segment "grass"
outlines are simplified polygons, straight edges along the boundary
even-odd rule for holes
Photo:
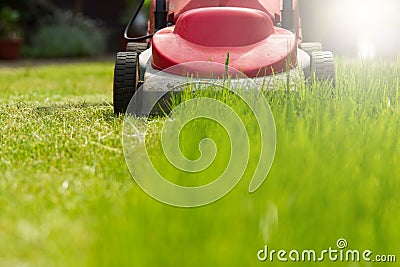
[[[0,68],[0,226],[0,266],[261,266],[270,265],[277,266],[291,264],[261,262],[257,261],[257,252],[267,244],[270,249],[310,249],[321,250],[335,247],[338,238],[346,238],[350,249],[370,250],[377,254],[394,254],[400,256],[400,233],[397,229],[400,218],[400,123],[400,68],[398,63],[377,62],[347,63],[343,60],[338,63],[337,86],[333,98],[328,84],[317,84],[311,87],[298,83],[294,92],[281,91],[265,93],[271,106],[277,129],[277,149],[274,163],[267,179],[259,191],[251,195],[247,194],[248,176],[228,195],[214,204],[194,209],[175,208],[158,202],[149,197],[133,182],[125,163],[121,141],[123,119],[113,117],[111,101],[112,73],[112,62],[85,63],[35,67]],[[210,127],[206,132],[186,136],[187,140],[199,141],[201,136],[212,135],[217,127]],[[322,266],[372,266],[364,262],[355,264],[325,261]],[[192,141],[185,141],[184,152],[196,159],[197,143],[191,148]],[[295,266],[321,266],[321,263],[291,263]],[[162,123],[164,119],[159,117],[155,122]],[[397,266],[393,262],[384,266]]]

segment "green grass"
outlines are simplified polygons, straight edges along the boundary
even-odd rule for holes
[[[267,179],[259,191],[250,195],[246,192],[250,176],[246,176],[231,193],[218,202],[201,208],[187,209],[169,207],[150,198],[133,182],[125,163],[121,141],[123,119],[113,117],[111,91],[113,66],[111,62],[85,63],[35,67],[0,68],[0,266],[269,266],[291,265],[282,263],[258,262],[256,252],[267,244],[272,249],[310,249],[321,250],[336,246],[338,238],[346,238],[350,249],[369,249],[376,254],[394,254],[400,256],[400,232],[397,225],[400,220],[400,88],[400,68],[398,63],[373,62],[367,63],[339,61],[338,67],[337,88],[333,97],[328,84],[320,84],[310,87],[298,83],[294,92],[283,90],[265,94],[274,115],[277,129],[277,149],[274,163]],[[218,131],[218,127],[212,127],[199,134],[187,135],[183,150],[188,157],[198,157],[197,141]],[[344,262],[292,263],[293,266],[372,266],[364,262],[354,265]],[[155,122],[162,123],[164,119],[159,117]],[[391,262],[383,266],[397,266]]]

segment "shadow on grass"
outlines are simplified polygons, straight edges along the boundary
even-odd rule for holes
[[[71,112],[77,112],[81,111],[87,113],[93,113],[97,118],[101,118],[107,121],[112,121],[116,118],[113,112],[113,108],[111,104],[107,102],[90,103],[86,102],[82,102],[80,103],[60,103],[62,104],[56,103],[51,105],[41,106],[34,107],[32,111],[36,113],[37,115],[42,116],[54,115],[58,113]]]

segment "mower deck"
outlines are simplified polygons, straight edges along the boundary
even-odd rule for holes
[[[220,76],[215,78],[207,77],[200,77],[195,75],[189,76],[176,75],[171,73],[179,69],[175,67],[162,71],[152,68],[152,54],[150,48],[140,54],[139,69],[143,80],[135,98],[134,108],[131,113],[138,115],[148,114],[150,109],[154,103],[159,102],[163,106],[162,100],[168,100],[172,93],[179,93],[183,91],[186,84],[193,83],[214,84],[222,87],[226,86],[226,80]],[[294,84],[299,81],[305,79],[303,69],[310,69],[310,56],[299,48],[297,52],[298,58],[298,63],[297,67],[284,72],[271,75],[262,75],[251,78],[252,84],[248,85],[249,78],[240,73],[239,76],[230,80],[230,85],[236,88],[246,86],[254,87],[265,90],[272,90],[276,89],[278,85],[287,85],[288,80],[292,89]],[[192,62],[189,64],[183,64],[184,67],[192,66],[201,65],[211,66],[204,62]]]

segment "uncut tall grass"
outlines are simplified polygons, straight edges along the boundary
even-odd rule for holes
[[[123,118],[114,118],[111,104],[112,66],[110,62],[37,67],[0,68],[0,266],[269,266],[291,265],[257,261],[257,251],[267,245],[272,249],[310,249],[321,250],[336,246],[338,238],[346,238],[351,249],[368,249],[377,254],[397,254],[400,248],[400,233],[397,229],[400,218],[400,127],[399,62],[352,62],[338,60],[336,88],[324,83],[310,85],[298,81],[293,91],[283,87],[264,93],[274,115],[277,132],[277,148],[274,162],[267,179],[258,192],[248,195],[249,175],[230,194],[214,204],[194,209],[174,208],[155,201],[144,193],[133,181],[125,164],[121,143]],[[328,262],[321,263],[291,263],[297,266],[372,266],[366,263]],[[183,144],[186,153],[195,157],[199,144],[188,142]],[[165,118],[159,117],[149,123],[161,124]],[[198,139],[193,129],[188,128],[191,138]],[[206,134],[215,134],[211,126]],[[397,266],[394,262],[384,266]]]

